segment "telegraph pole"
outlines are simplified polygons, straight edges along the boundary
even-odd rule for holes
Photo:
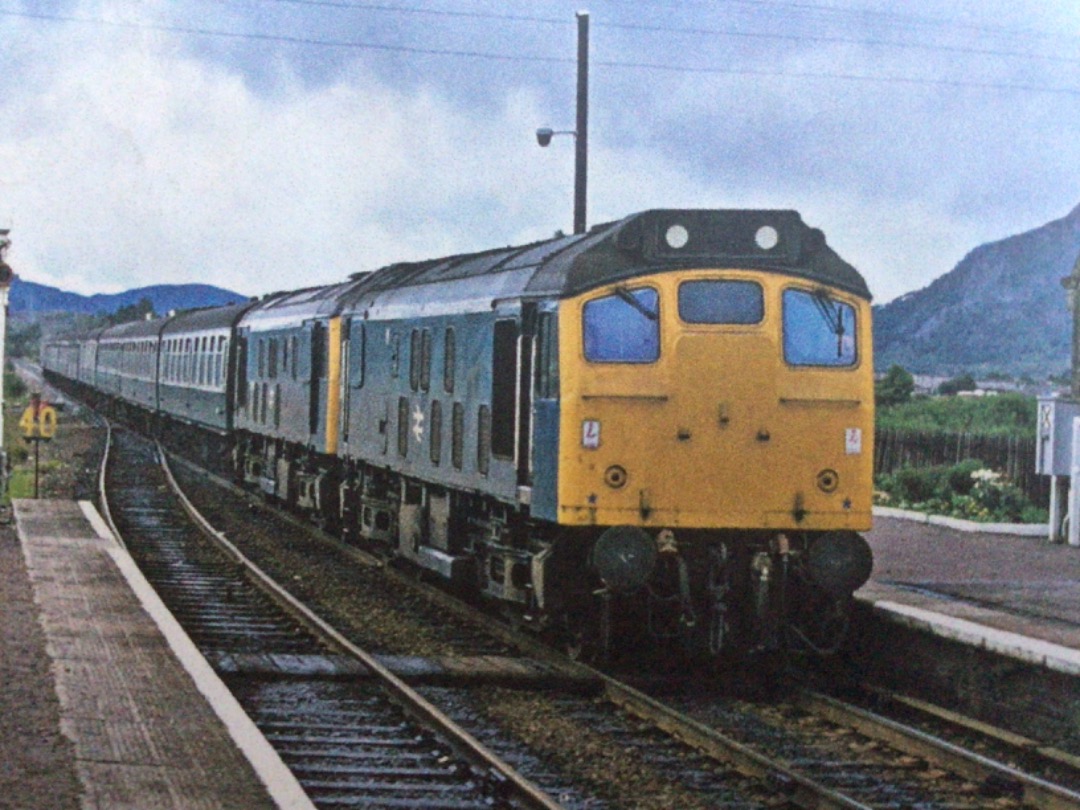
[[[572,130],[554,130],[545,126],[536,130],[537,143],[542,147],[547,147],[555,135],[572,135],[575,139],[574,227],[574,234],[583,234],[586,230],[588,131],[588,61],[589,39],[589,12],[577,12],[578,30],[576,121],[576,128]]]
[[[576,136],[574,219],[574,234],[586,233],[587,172],[588,140],[588,62],[589,40],[589,12],[577,12],[578,30]]]

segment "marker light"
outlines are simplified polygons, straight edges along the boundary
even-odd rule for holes
[[[677,224],[669,227],[665,234],[665,240],[669,247],[673,249],[682,249],[688,242],[689,238],[689,234],[686,228],[681,225]]]
[[[766,225],[759,228],[755,235],[755,242],[760,249],[765,250],[770,250],[778,244],[779,240],[779,235],[777,230],[773,226]]]

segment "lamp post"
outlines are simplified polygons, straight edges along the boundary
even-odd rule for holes
[[[542,148],[549,145],[553,136],[566,134],[574,136],[576,144],[575,155],[574,212],[574,234],[584,233],[586,229],[587,169],[588,141],[588,70],[589,16],[588,12],[577,12],[578,27],[577,56],[577,95],[576,126],[575,130],[555,130],[548,128],[541,128],[536,131],[537,141]]]

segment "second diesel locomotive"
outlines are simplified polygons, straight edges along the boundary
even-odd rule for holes
[[[857,532],[871,526],[873,397],[869,292],[861,276],[793,211],[657,210],[532,245],[391,266],[330,286],[274,295],[245,306],[180,314],[164,321],[109,329],[43,347],[46,372],[103,394],[171,432],[194,430],[231,451],[238,478],[350,537],[436,573],[461,588],[509,606],[525,623],[603,647],[638,633],[678,640],[711,654],[799,645],[826,652],[839,644],[851,595],[870,575],[870,549]]]

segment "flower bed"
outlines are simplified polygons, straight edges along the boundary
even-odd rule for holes
[[[968,459],[957,464],[918,468],[903,468],[875,478],[875,504],[989,523],[1045,523],[1048,518],[1046,510],[1034,505],[1027,496],[1001,473],[988,468],[980,460]]]

